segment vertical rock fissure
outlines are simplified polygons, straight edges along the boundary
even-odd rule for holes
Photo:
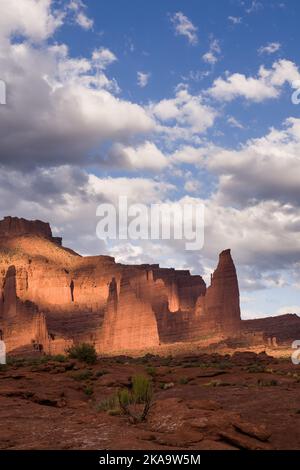
[[[75,281],[71,280],[70,286],[71,302],[74,302],[74,282]]]

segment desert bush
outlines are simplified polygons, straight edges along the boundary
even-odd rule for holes
[[[119,399],[117,392],[115,394],[103,400],[98,404],[97,409],[99,411],[105,411],[114,414],[120,414],[120,410]]]
[[[24,366],[26,361],[25,358],[18,358],[11,356],[7,356],[7,357],[6,361],[8,366],[11,366],[20,367]]]
[[[132,380],[132,391],[131,395],[134,402],[139,404],[144,403],[152,399],[153,392],[152,388],[152,384],[151,382],[146,376],[142,375],[135,375]]]
[[[262,373],[266,372],[266,369],[264,365],[260,364],[253,363],[255,364],[252,364],[246,368],[246,371],[250,373]]]
[[[88,364],[95,364],[97,360],[97,354],[94,346],[90,344],[84,343],[83,343],[79,345],[75,345],[67,349],[67,353],[69,357],[73,359],[77,359]]]
[[[208,387],[224,387],[228,386],[235,385],[228,382],[224,382],[219,380],[213,380],[209,382],[203,384],[203,386]]]
[[[73,372],[70,375],[74,380],[81,381],[87,380],[91,378],[92,376],[93,375],[91,371],[87,370],[81,370],[83,371]]]
[[[232,365],[229,361],[228,361],[225,360],[221,361],[215,364],[215,367],[223,370],[230,369],[232,369],[233,366]]]
[[[179,380],[179,384],[184,385],[188,384],[189,380],[187,377],[181,377]]]
[[[270,380],[268,380],[258,379],[257,384],[258,382],[258,386],[263,387],[267,387],[276,386],[278,385],[278,381],[274,379]]]
[[[147,366],[146,369],[145,368],[147,374],[153,377],[155,377],[157,372],[155,368],[156,367],[151,366]]]
[[[117,395],[119,404],[123,407],[129,406],[132,402],[132,398],[130,393],[128,389],[126,388],[127,389],[123,389],[119,390]]]
[[[92,387],[87,385],[87,386],[84,387],[83,390],[86,395],[89,396],[93,395],[93,389]]]
[[[163,358],[162,361],[162,365],[166,366],[170,366],[171,365],[173,360],[173,356],[171,355],[168,356]]]
[[[132,380],[132,390],[123,389],[118,392],[119,405],[124,414],[128,415],[133,423],[144,421],[146,418],[151,406],[153,397],[153,390],[151,381],[146,377],[142,375],[135,375]]]
[[[61,354],[56,354],[58,355],[51,356],[51,359],[56,362],[66,362],[67,358],[65,355]]]
[[[110,373],[106,370],[100,370],[96,372],[95,375],[97,378],[102,377],[102,376],[107,374]]]
[[[121,389],[115,394],[102,401],[97,407],[98,411],[105,411],[112,415],[124,414],[130,417],[131,422],[136,423],[144,421],[146,418],[151,406],[153,397],[153,390],[151,381],[146,377],[142,375],[137,375],[132,378],[132,389],[124,388]]]

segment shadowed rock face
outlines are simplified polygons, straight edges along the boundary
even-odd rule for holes
[[[161,268],[157,265],[126,266],[115,262],[114,258],[107,256],[82,257],[58,244],[52,233],[49,225],[43,222],[7,217],[0,224],[0,330],[9,344],[8,350],[38,343],[47,351],[62,351],[73,342],[92,342],[99,352],[109,353],[116,351],[138,350],[150,347],[157,347],[161,344],[196,339],[208,331],[221,333],[237,327],[240,321],[239,292],[235,267],[228,249],[221,253],[218,266],[212,277],[211,286],[207,289],[201,276],[193,276],[187,271]]]
[[[34,303],[27,300],[23,303],[18,297],[16,291],[16,267],[13,265],[8,268],[4,280],[2,294],[0,302],[0,323],[1,337],[5,340],[7,351],[16,350],[25,348],[25,351],[31,350],[42,351],[48,354],[55,354],[61,350],[61,344],[65,347],[72,344],[72,342],[62,338],[58,339],[51,338],[48,332],[45,317]]]
[[[3,220],[0,221],[0,237],[9,237],[27,235],[32,235],[44,237],[49,239],[58,244],[61,244],[61,238],[52,236],[52,232],[49,224],[38,220],[32,221],[27,220],[22,218],[6,216]]]

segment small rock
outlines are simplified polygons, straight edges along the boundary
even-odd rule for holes
[[[170,383],[165,383],[164,386],[164,390],[167,390],[173,388],[175,386],[174,382],[168,382]]]
[[[255,438],[263,442],[267,442],[271,435],[271,434],[266,428],[264,425],[255,425],[248,422],[238,421],[233,423],[233,425],[238,431],[242,432],[242,433]]]
[[[220,431],[219,435],[224,441],[229,443],[239,448],[239,449],[250,450],[270,450],[270,446],[268,444],[264,443],[261,442],[251,437],[237,433],[238,432],[232,432],[228,431],[226,432]]]

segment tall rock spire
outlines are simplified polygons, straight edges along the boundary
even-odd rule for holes
[[[240,305],[238,281],[235,266],[231,255],[230,248],[221,252],[219,256],[219,263],[211,278],[211,284],[208,288],[205,296],[199,298],[196,308],[196,315],[202,317],[205,324],[218,326],[222,330],[234,329],[239,325],[240,319]]]

